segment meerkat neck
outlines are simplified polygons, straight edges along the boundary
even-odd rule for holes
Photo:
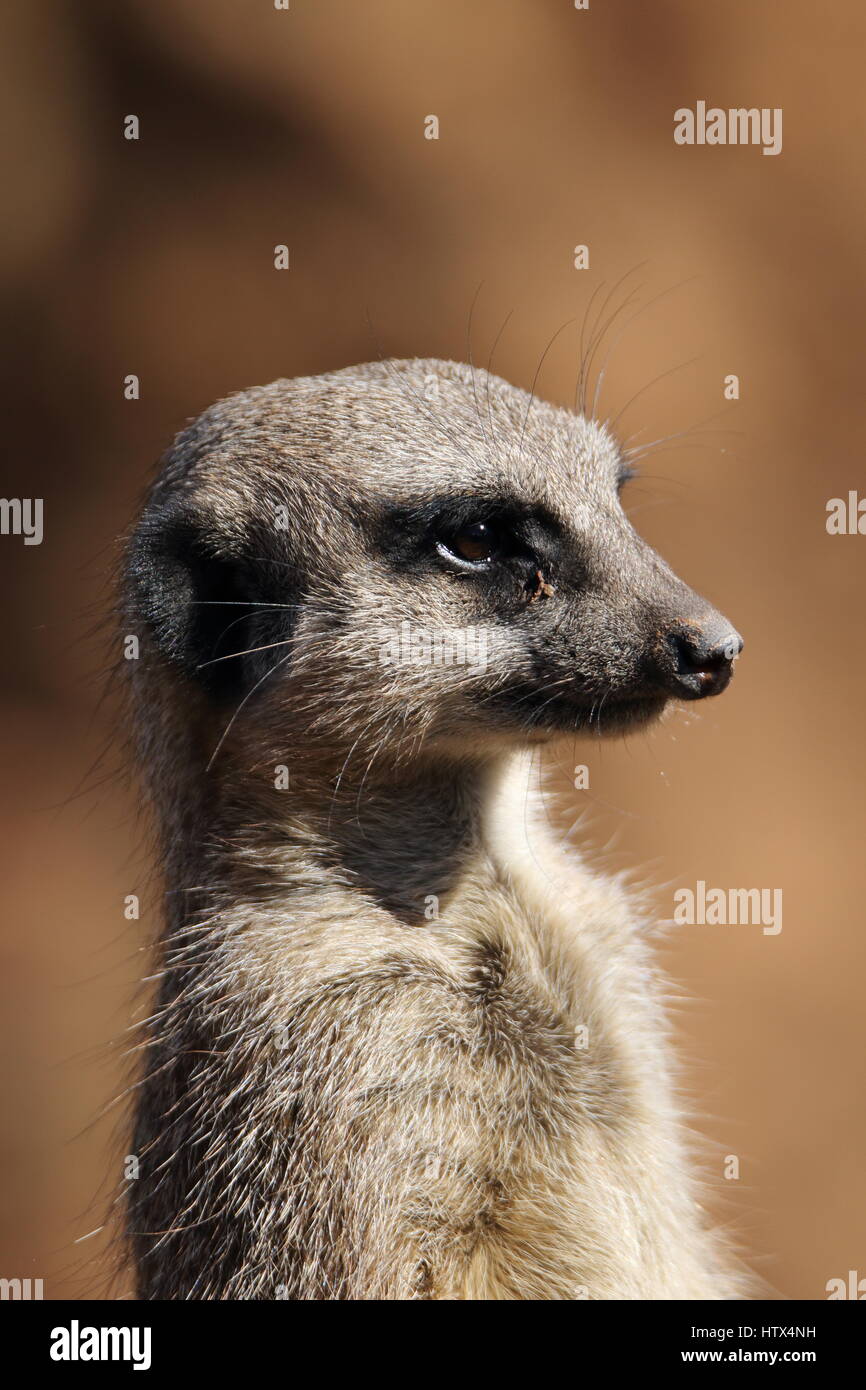
[[[432,900],[448,896],[483,849],[484,830],[510,758],[501,756],[488,761],[413,762],[364,780],[361,774],[341,779],[291,779],[265,817],[259,799],[239,814],[235,804],[228,837],[242,848],[235,860],[241,877],[251,884],[265,874],[269,890],[283,878],[287,895],[306,881],[308,874],[326,874],[331,882],[367,896],[379,906],[404,921],[422,922]],[[249,830],[237,831],[246,820]]]

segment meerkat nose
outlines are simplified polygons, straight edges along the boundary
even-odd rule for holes
[[[741,635],[716,614],[705,626],[682,625],[676,627],[668,634],[666,644],[670,661],[667,672],[671,689],[682,698],[697,699],[720,694],[728,685],[732,675],[734,662],[743,649],[744,644]]]

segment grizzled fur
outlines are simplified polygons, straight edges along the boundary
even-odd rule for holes
[[[129,544],[123,624],[141,638],[141,659],[130,663],[141,758],[159,823],[167,905],[158,999],[150,1022],[133,1139],[142,1174],[130,1187],[128,1223],[141,1298],[445,1299],[700,1298],[739,1296],[740,1278],[696,1202],[670,1078],[661,990],[635,905],[620,887],[561,854],[530,803],[531,746],[567,735],[625,730],[655,717],[675,692],[694,697],[676,640],[728,628],[636,535],[619,505],[624,461],[605,429],[460,364],[414,361],[379,363],[247,391],[214,405],[176,439]],[[473,628],[486,634],[486,662],[405,662],[387,644],[405,621],[428,633]],[[497,541],[490,561],[462,557],[460,535],[481,518]]]

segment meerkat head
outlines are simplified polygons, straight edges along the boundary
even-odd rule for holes
[[[682,582],[635,531],[622,510],[620,493],[630,473],[614,440],[600,424],[536,400],[481,370],[433,360],[379,363],[252,390],[216,404],[177,438],[133,536],[128,569],[128,601],[157,668],[171,667],[212,737],[262,745],[262,752],[329,750],[343,758],[354,748],[398,755],[458,747],[468,753],[580,732],[606,733],[638,726],[658,716],[671,699],[697,700],[724,690],[743,642],[729,622]]]

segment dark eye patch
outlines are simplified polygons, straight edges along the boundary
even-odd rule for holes
[[[377,528],[379,548],[395,568],[423,570],[443,564],[440,547],[444,547],[459,559],[482,566],[486,562],[483,556],[473,557],[467,543],[465,555],[457,547],[475,537],[487,536],[493,548],[489,563],[496,561],[539,564],[549,560],[559,547],[563,530],[544,508],[527,506],[513,498],[496,494],[446,494],[399,506],[383,503]]]

